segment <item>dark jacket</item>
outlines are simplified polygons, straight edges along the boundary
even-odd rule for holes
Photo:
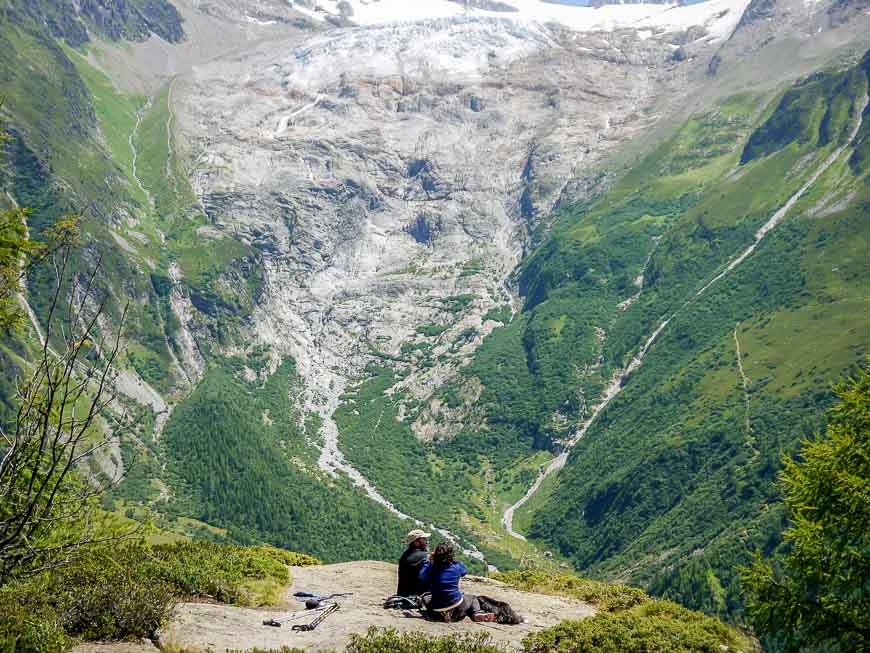
[[[427,586],[420,578],[419,573],[423,564],[427,559],[428,555],[426,551],[420,549],[409,547],[403,554],[400,559],[398,567],[398,586],[396,594],[403,597],[418,596],[428,591]]]
[[[468,573],[466,568],[461,562],[455,562],[446,567],[436,566],[430,562],[426,562],[420,571],[420,577],[427,585],[432,594],[431,609],[438,610],[458,604],[462,601],[463,595],[459,589],[459,580]]]

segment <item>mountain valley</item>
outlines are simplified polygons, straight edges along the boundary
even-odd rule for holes
[[[136,425],[93,458],[87,473],[116,483],[102,507],[123,518],[151,521],[165,532],[219,542],[281,546],[333,562],[394,559],[403,532],[418,524],[456,542],[475,571],[537,567],[626,583],[732,622],[746,615],[736,566],[781,549],[787,515],[773,482],[802,439],[824,430],[834,382],[856,371],[870,351],[870,6],[863,0],[711,0],[696,3],[589,6],[522,0],[500,2],[275,0],[0,1],[1,118],[8,135],[0,208],[30,207],[26,228],[39,240],[62,215],[77,215],[81,241],[60,296],[70,305],[88,291],[87,275],[95,266],[101,333],[123,333],[113,389]],[[56,275],[46,266],[27,270],[22,329],[0,341],[0,425],[15,420],[15,379],[30,366],[47,331]]]

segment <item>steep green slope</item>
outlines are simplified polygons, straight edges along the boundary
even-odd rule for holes
[[[307,551],[329,561],[390,557],[400,545],[402,534],[408,527],[352,487],[347,480],[332,478],[317,469],[317,449],[307,443],[290,397],[300,390],[293,363],[286,362],[268,377],[260,367],[257,373],[237,359],[228,359],[209,370],[195,390],[176,408],[160,439],[169,460],[168,480],[175,494],[166,511],[174,515],[194,517],[206,523],[229,529],[229,539],[244,542],[263,541]]]
[[[743,263],[697,298],[694,294],[752,241],[753,234],[849,136],[866,93],[870,58],[847,70],[821,73],[789,90],[748,138],[738,132],[725,151],[717,151],[716,129],[693,130],[692,121],[590,209],[572,217],[541,251],[544,269],[555,264],[568,268],[590,244],[581,235],[607,227],[621,228],[656,215],[660,228],[640,298],[609,325],[604,357],[621,366],[663,319],[677,313],[619,394],[575,448],[544,507],[532,517],[531,534],[552,543],[580,567],[602,576],[623,578],[714,613],[739,613],[740,603],[733,567],[755,549],[777,546],[783,514],[771,485],[782,453],[792,453],[799,439],[820,428],[832,394],[823,389],[870,350],[870,264],[865,256],[870,240],[867,173],[859,152],[846,151]],[[685,208],[667,215],[649,210],[652,202],[685,202]],[[531,280],[556,294],[567,286],[536,273]],[[733,121],[725,106],[715,119]],[[564,251],[566,265],[546,251]]]

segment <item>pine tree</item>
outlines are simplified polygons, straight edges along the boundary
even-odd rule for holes
[[[781,560],[766,561],[759,558],[751,567],[743,570],[744,587],[748,590],[750,614],[759,633],[775,642],[786,651],[798,651],[813,647],[846,652],[870,650],[870,475],[870,365],[866,366],[835,390],[842,401],[832,409],[826,436],[802,443],[799,460],[786,459],[780,482],[792,525],[784,534],[788,549]]]

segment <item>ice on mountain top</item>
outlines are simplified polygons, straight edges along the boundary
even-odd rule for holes
[[[306,7],[295,1],[294,7],[311,16],[320,19],[330,15],[339,17],[343,6],[350,20],[360,25],[380,25],[460,16],[498,18],[519,22],[557,23],[578,31],[609,31],[628,28],[659,31],[668,31],[697,26],[705,27],[711,40],[726,39],[733,31],[750,0],[709,0],[685,6],[674,4],[638,4],[606,5],[598,8],[551,3],[540,0],[505,0],[490,5],[472,2],[467,10],[463,3],[450,0],[309,0]],[[474,4],[493,7],[508,5],[517,11],[498,11],[475,8]]]
[[[501,19],[466,20],[450,18],[420,21],[408,24],[389,24],[354,30],[338,30],[310,40],[294,53],[294,65],[288,81],[298,88],[316,88],[337,80],[341,74],[350,73],[356,76],[408,76],[416,78],[444,72],[468,78],[482,74],[492,67],[506,64],[540,49],[556,46],[549,31],[538,23],[523,24]]]

